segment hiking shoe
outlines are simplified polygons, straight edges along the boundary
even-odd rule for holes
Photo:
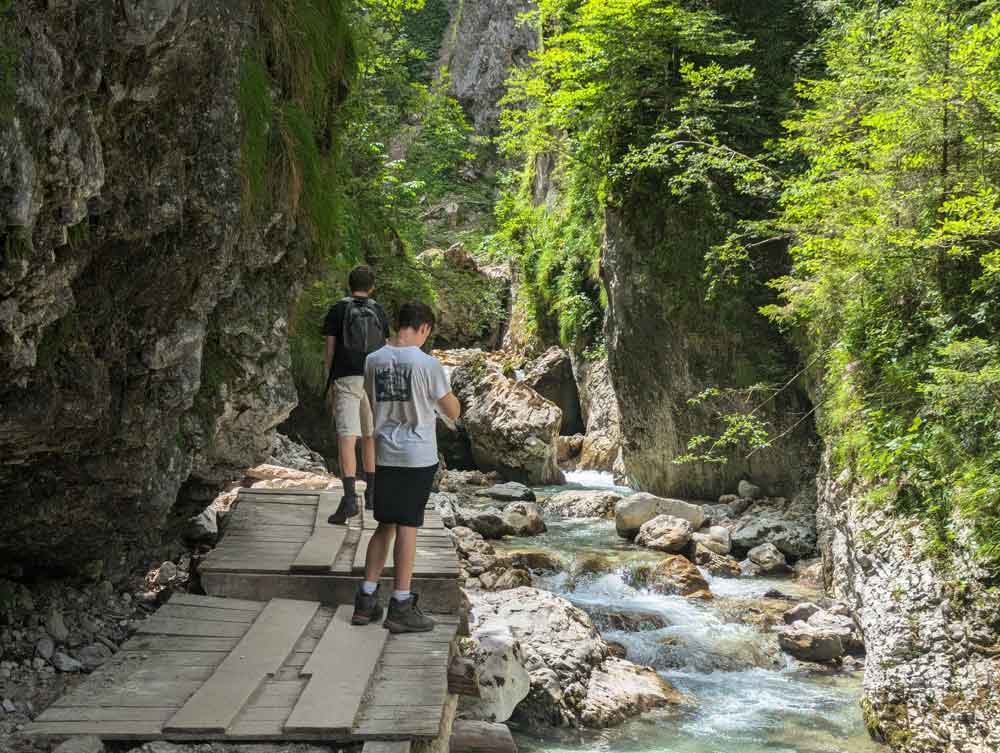
[[[338,525],[346,523],[347,519],[354,517],[359,513],[357,495],[345,495],[342,499],[335,513],[329,516],[327,523]]]
[[[383,610],[379,603],[379,595],[380,585],[376,587],[376,591],[372,594],[366,594],[359,584],[354,603],[354,612],[351,621],[352,625],[366,625],[382,618]]]
[[[418,594],[412,594],[407,600],[400,602],[394,598],[390,599],[387,615],[383,624],[391,633],[424,632],[432,630],[435,626],[435,621],[424,614],[418,605]]]

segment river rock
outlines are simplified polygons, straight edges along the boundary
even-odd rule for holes
[[[45,623],[45,629],[55,642],[60,643],[65,643],[69,637],[69,631],[65,624],[62,613],[53,607],[49,613]]]
[[[800,660],[823,663],[841,658],[844,654],[844,647],[840,637],[834,632],[824,630],[800,621],[793,624],[779,627],[777,631],[780,648]]]
[[[581,416],[580,399],[569,354],[559,347],[552,347],[534,361],[527,365],[523,382],[543,397],[555,404],[563,412],[560,433],[564,435],[572,435],[583,431],[585,427]],[[584,444],[581,437],[580,448]]]
[[[818,610],[810,615],[806,620],[809,627],[822,633],[836,635],[842,642],[845,652],[860,654],[864,652],[864,641],[852,617],[847,614],[837,614],[830,610]]]
[[[503,620],[494,618],[482,621],[473,628],[470,638],[463,642],[464,653],[473,660],[480,693],[477,698],[462,696],[460,702],[462,717],[493,722],[507,722],[519,703],[527,696],[531,688],[531,679],[524,665],[525,660],[521,646]]]
[[[622,495],[609,491],[582,491],[572,490],[558,493],[544,501],[544,509],[549,514],[565,518],[587,518],[591,517],[610,518],[615,516],[615,508],[618,502],[622,499]]]
[[[52,664],[60,671],[66,673],[73,673],[81,671],[83,667],[82,663],[76,659],[61,651],[56,651],[51,660]]]
[[[516,482],[506,482],[508,483],[497,484],[485,489],[480,490],[476,492],[476,496],[485,497],[503,503],[522,501],[532,502],[536,501],[536,496],[532,490],[526,485]]]
[[[486,539],[499,539],[508,534],[508,527],[503,517],[503,513],[497,507],[489,507],[485,508],[464,508],[460,511],[462,524],[478,533]]]
[[[764,517],[744,523],[735,529],[732,535],[732,543],[745,551],[766,543],[774,544],[785,555],[795,558],[804,557],[814,553],[816,549],[816,533],[814,528],[800,522]]]
[[[71,737],[63,742],[53,750],[53,753],[104,753],[105,747],[101,739],[95,736],[87,735],[88,736]]]
[[[482,573],[479,577],[482,588],[488,591],[504,591],[532,585],[532,579],[529,571],[521,568],[514,567],[500,570],[495,569]]]
[[[610,657],[591,673],[586,695],[580,715],[582,724],[589,727],[606,727],[620,724],[630,717],[655,708],[683,703],[684,697],[651,668],[638,666],[621,658]]]
[[[587,611],[598,628],[603,632],[608,630],[630,632],[638,632],[659,630],[669,626],[667,620],[658,612],[647,610],[618,608],[608,605],[600,605],[601,606],[588,607]]]
[[[713,576],[722,577],[740,577],[743,572],[739,562],[734,558],[728,555],[720,555],[697,542],[694,551],[694,561],[698,566],[703,567]]]
[[[748,559],[759,568],[762,574],[774,574],[783,573],[788,571],[788,566],[784,556],[772,543],[765,543],[751,549],[748,555]]]
[[[75,652],[76,656],[86,670],[93,670],[103,665],[112,655],[112,651],[106,646],[100,643],[94,643],[80,649]]]
[[[526,669],[531,679],[530,695],[518,705],[513,718],[529,728],[547,728],[553,726],[605,726],[619,722],[636,707],[637,700],[623,676],[628,668],[615,666],[608,647],[587,615],[564,599],[551,593],[531,588],[519,588],[499,594],[486,592],[470,593],[472,631],[479,625],[499,618],[523,648]],[[655,686],[647,677],[641,696],[655,706],[672,702],[676,696],[668,695],[668,686]],[[591,682],[595,670],[619,679],[618,684],[600,674]],[[655,700],[656,687],[660,688],[660,701]]]
[[[461,510],[461,498],[456,494],[448,492],[437,492],[430,495],[430,501],[440,516],[443,524],[447,528],[454,528],[463,524]]]
[[[214,505],[209,505],[200,513],[189,518],[186,523],[181,534],[187,544],[214,543],[218,536],[219,531],[217,510]]]
[[[480,469],[497,471],[506,479],[532,485],[562,484],[565,480],[556,460],[556,443],[562,418],[559,408],[526,385],[509,380],[480,353],[453,371],[452,385],[463,406],[462,419],[469,436],[476,464]]]
[[[504,556],[510,566],[533,571],[557,571],[562,569],[562,564],[554,555],[547,551],[540,549],[517,549],[505,551]]]
[[[784,623],[789,624],[799,621],[806,621],[814,614],[821,611],[820,607],[810,602],[802,602],[784,612],[782,616]]]
[[[746,480],[741,480],[738,485],[737,489],[739,498],[750,499],[756,499],[762,496],[760,487]]]
[[[280,433],[276,433],[267,463],[274,465],[320,475],[329,473],[325,460],[321,454],[298,442]]]
[[[166,585],[178,576],[179,571],[176,565],[171,561],[167,560],[162,563],[158,569],[154,581],[156,585]]]
[[[634,538],[644,523],[659,515],[669,515],[687,520],[696,531],[706,520],[701,506],[680,500],[663,498],[641,492],[622,499],[615,507],[615,519],[618,535],[627,538]]]
[[[670,554],[653,566],[642,565],[636,568],[633,576],[639,583],[659,593],[687,596],[695,594],[702,591],[709,592],[709,585],[696,566],[682,555]]]
[[[35,646],[35,654],[39,657],[48,662],[52,657],[55,651],[55,645],[53,639],[48,636],[44,636],[38,640]]]
[[[692,530],[691,524],[687,520],[669,515],[658,515],[642,525],[635,539],[637,545],[670,553],[682,552],[691,540]]]
[[[730,531],[726,527],[718,525],[714,525],[709,528],[707,532],[698,532],[692,535],[692,540],[719,555],[728,555],[732,548]]]
[[[533,536],[547,531],[546,525],[538,506],[530,502],[516,502],[507,506],[503,511],[502,518],[507,528],[507,533],[516,536]]]

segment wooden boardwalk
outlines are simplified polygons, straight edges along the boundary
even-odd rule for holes
[[[457,699],[448,693],[448,668],[459,616],[439,617],[434,632],[394,636],[377,624],[358,628],[349,624],[352,606],[328,607],[317,602],[277,599],[266,602],[177,594],[155,613],[106,665],[39,715],[26,731],[34,735],[59,738],[91,733],[106,739],[151,740],[358,741],[428,740],[449,734]],[[371,744],[372,751],[387,746]]]
[[[352,604],[357,584],[363,578],[366,547],[376,524],[368,512],[351,520],[347,526],[333,526],[326,522],[339,503],[341,490],[319,491],[242,489],[218,546],[202,562],[199,568],[202,584],[207,593],[215,596],[264,601],[274,598],[314,600],[329,604]],[[459,607],[459,563],[451,537],[435,510],[427,509],[424,528],[420,529],[412,590],[419,592],[423,608],[438,613],[454,613]],[[383,576],[383,591],[391,587],[392,555]]]

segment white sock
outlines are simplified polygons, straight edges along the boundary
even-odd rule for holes
[[[411,594],[410,590],[403,591],[397,590],[393,592],[392,598],[398,602],[403,602],[409,599]]]
[[[363,593],[367,595],[371,595],[375,593],[378,585],[377,582],[367,581],[368,580],[362,582],[362,589]]]

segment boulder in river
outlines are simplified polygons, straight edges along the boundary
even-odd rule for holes
[[[508,483],[497,484],[476,492],[477,496],[485,497],[503,503],[522,501],[532,502],[536,501],[536,495],[529,487],[521,483],[515,482],[506,482]]]
[[[707,531],[694,533],[692,536],[692,540],[706,548],[720,555],[728,555],[731,550],[731,535],[728,529],[723,526],[716,525],[710,527]]]
[[[630,539],[635,537],[644,523],[659,515],[669,515],[687,520],[695,531],[705,523],[705,516],[701,506],[680,500],[663,498],[647,493],[638,493],[622,499],[616,504],[615,513],[616,530],[619,536]]]
[[[620,494],[611,491],[595,490],[589,491],[569,490],[555,495],[545,500],[543,504],[547,513],[564,518],[588,518],[592,517],[611,518],[615,516],[615,507],[622,498]]]
[[[486,539],[499,539],[508,533],[508,526],[501,511],[493,506],[485,508],[463,508],[459,509],[460,524],[476,532]]]
[[[705,568],[710,574],[719,577],[738,577],[743,574],[740,564],[735,558],[728,555],[720,555],[696,542],[694,549],[694,562],[698,565]]]
[[[470,440],[473,456],[479,469],[498,471],[505,479],[533,485],[560,484],[565,480],[556,460],[556,443],[562,418],[559,408],[526,385],[508,379],[482,355],[478,354],[456,368],[452,375],[452,385],[462,404],[463,412],[462,420]]]
[[[461,712],[464,717],[493,722],[507,722],[519,703],[528,695],[531,685],[531,679],[524,665],[525,660],[520,643],[516,640],[509,627],[501,619],[488,619],[477,624],[472,631],[470,639],[463,641],[463,650],[474,662],[479,689],[478,698],[461,697]]]
[[[664,594],[673,594],[687,596],[704,591],[709,592],[709,585],[696,566],[683,556],[671,553],[654,565],[641,565],[635,568],[631,576],[636,585],[647,587],[654,591]]]
[[[762,574],[778,574],[787,572],[789,568],[783,554],[772,543],[764,543],[750,550],[748,554],[748,559],[759,568]]]
[[[507,533],[516,536],[533,536],[546,531],[546,525],[537,504],[529,502],[516,502],[507,506],[503,511],[502,518],[507,528]]]
[[[762,496],[760,487],[746,480],[740,480],[737,489],[739,498],[750,499],[756,499]]]
[[[669,553],[677,553],[686,549],[691,539],[692,527],[688,521],[671,515],[658,515],[643,524],[640,528],[635,540],[637,545]]]
[[[680,697],[669,685],[634,665],[611,657],[609,648],[585,613],[557,595],[533,588],[520,588],[502,593],[478,592],[469,593],[472,629],[483,623],[497,619],[502,621],[522,647],[525,667],[531,679],[531,692],[518,706],[512,718],[530,728],[548,728],[552,726],[586,726],[599,727],[619,723],[628,715],[646,709],[679,702]]]
[[[815,627],[805,622],[800,621],[790,625],[782,626],[776,630],[780,647],[798,660],[822,663],[837,660],[844,655],[845,650],[840,636],[834,632]]]

